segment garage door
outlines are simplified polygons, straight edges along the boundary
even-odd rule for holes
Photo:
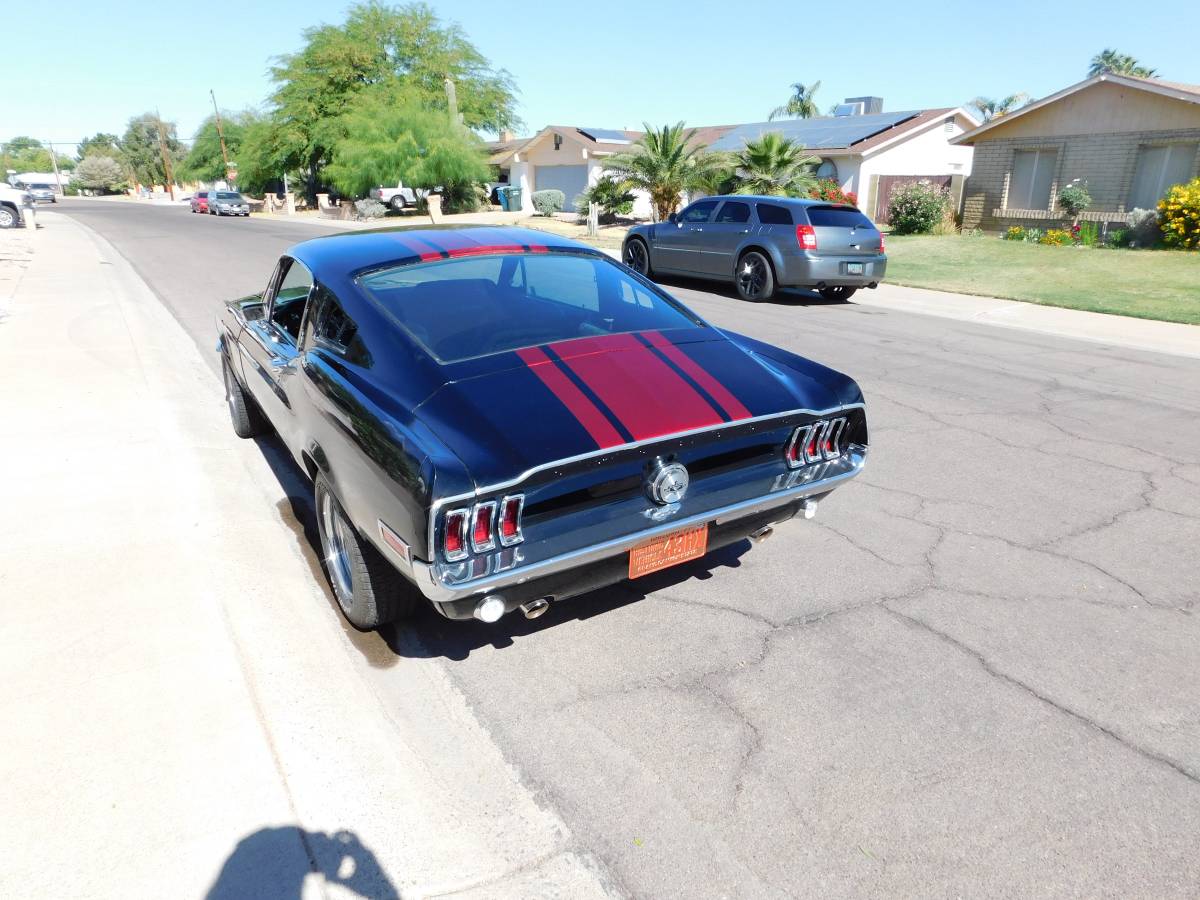
[[[575,211],[575,199],[587,188],[587,165],[555,166],[542,165],[535,168],[535,190],[548,190],[553,189],[562,191],[565,199],[564,207],[565,211]]]

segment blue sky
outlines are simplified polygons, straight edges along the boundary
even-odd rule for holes
[[[1195,29],[1200,21],[1194,2],[1025,2],[949,4],[944,2],[812,3],[753,0],[604,0],[588,3],[457,0],[431,3],[443,18],[458,21],[486,57],[512,73],[520,89],[521,114],[531,132],[549,123],[621,128],[684,120],[693,125],[757,121],[786,99],[792,81],[822,81],[817,97],[821,109],[849,95],[882,95],[886,110],[958,105],[978,95],[995,96],[1020,91],[1041,97],[1082,78],[1091,55],[1110,45],[1132,54],[1170,80],[1200,83],[1200,61],[1195,54]],[[194,6],[145,0],[58,0],[46,8],[28,2],[7,9],[0,23],[7,55],[0,90],[0,141],[21,134],[70,143],[96,131],[122,132],[128,117],[156,107],[188,138],[211,110],[210,87],[224,109],[237,109],[262,103],[271,88],[266,72],[270,57],[297,49],[305,26],[339,20],[348,4],[297,0],[259,0],[226,6],[223,22],[193,13]],[[203,12],[219,11],[223,4],[208,4]]]

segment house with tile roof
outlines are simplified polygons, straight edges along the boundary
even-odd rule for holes
[[[818,175],[835,180],[843,189],[858,195],[860,208],[879,221],[885,221],[889,192],[900,182],[927,179],[950,188],[956,199],[971,168],[972,148],[952,145],[951,140],[976,127],[980,121],[960,107],[884,112],[881,99],[867,96],[842,105],[841,115],[695,128],[695,142],[717,151],[735,151],[766,132],[779,132],[800,143],[821,160]],[[501,170],[502,179],[523,189],[525,208],[533,210],[529,197],[532,191],[554,188],[564,191],[568,211],[574,209],[573,199],[602,175],[604,158],[630,149],[643,134],[636,131],[568,126],[547,126],[531,138],[515,138],[508,134],[489,145],[491,163]],[[648,198],[637,197],[634,215],[650,216]]]
[[[1200,86],[1106,72],[1070,86],[1011,113],[996,118],[954,139],[955,145],[975,148],[974,167],[964,192],[963,227],[998,231],[1013,225],[1044,226],[1066,219],[1056,200],[1061,189],[1077,179],[1085,181],[1093,202],[1080,218],[1098,222],[1124,222],[1132,209],[1152,209],[1171,186],[1200,176]]]

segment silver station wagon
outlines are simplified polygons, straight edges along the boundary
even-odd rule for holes
[[[883,237],[874,224],[857,208],[815,200],[778,197],[733,195],[697,200],[665,222],[633,227],[623,243],[622,260],[642,275],[669,274],[733,282],[741,299],[752,301],[770,300],[779,288],[812,288],[829,300],[846,300],[862,287],[875,288],[884,276],[887,262]]]

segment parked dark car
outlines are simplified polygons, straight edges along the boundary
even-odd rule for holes
[[[272,427],[313,482],[322,553],[333,589],[349,621],[366,629],[412,611],[422,594],[447,618],[492,621],[519,607],[531,619],[556,601],[680,563],[747,537],[763,540],[780,521],[814,514],[817,501],[860,471],[866,457],[868,436],[861,391],[851,378],[770,345],[711,326],[651,282],[599,252],[545,233],[518,228],[384,229],[323,237],[299,244],[283,255],[263,294],[229,302],[218,320],[219,348],[234,431],[247,438]]]
[[[210,192],[205,190],[201,190],[194,193],[190,199],[190,211],[193,213],[208,213],[208,199]]]
[[[27,185],[26,189],[36,202],[57,203],[57,194],[54,187],[50,184],[39,183]]]
[[[623,244],[622,261],[643,275],[670,274],[732,282],[741,298],[750,301],[770,300],[779,287],[814,289],[830,300],[847,300],[861,287],[875,288],[883,280],[887,261],[882,234],[863,213],[854,207],[807,199],[734,195],[697,200],[666,222],[632,227]]]
[[[209,191],[207,201],[208,213],[219,216],[229,215],[249,217],[250,212],[249,205],[245,198],[237,191]]]

